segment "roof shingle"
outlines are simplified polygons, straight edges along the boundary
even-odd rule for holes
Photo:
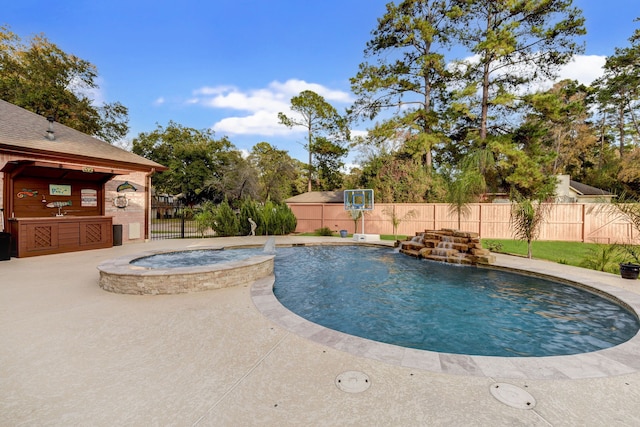
[[[286,199],[285,202],[290,203],[344,203],[344,191],[311,191],[313,192],[308,192]]]
[[[90,159],[99,164],[115,166],[135,170],[166,170],[166,167],[150,160],[127,151],[59,123],[53,123],[53,128],[55,139],[51,140],[47,138],[47,132],[50,124],[46,118],[0,99],[0,150],[26,154],[40,154],[72,160],[85,160]]]

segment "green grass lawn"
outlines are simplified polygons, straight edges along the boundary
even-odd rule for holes
[[[544,259],[560,263],[574,265],[579,265],[585,257],[592,251],[597,249],[599,245],[579,242],[551,241],[534,241],[532,244],[532,257],[540,259]],[[527,245],[526,241],[512,240],[484,239],[482,241],[484,248],[497,252],[525,256],[527,255]]]
[[[576,242],[554,241],[533,241],[532,246],[532,258],[543,259],[559,263],[615,273],[619,272],[618,263],[630,260],[620,248],[610,245]],[[482,239],[483,247],[494,252],[523,256],[527,256],[527,242],[515,240]]]

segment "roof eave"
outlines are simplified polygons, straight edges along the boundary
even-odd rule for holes
[[[93,157],[68,154],[64,154],[57,152],[32,149],[25,147],[17,147],[13,145],[7,145],[0,143],[0,150],[7,153],[17,155],[30,155],[36,157],[45,158],[50,161],[73,162],[82,164],[87,163],[98,166],[107,168],[124,169],[132,171],[151,172],[155,171],[160,172],[168,169],[168,167],[162,165],[151,161],[149,165],[139,163],[119,161]]]

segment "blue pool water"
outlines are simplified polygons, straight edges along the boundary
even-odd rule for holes
[[[498,356],[545,356],[584,353],[614,346],[630,339],[638,331],[640,324],[636,316],[616,303],[581,289],[542,279],[505,272],[424,261],[396,253],[390,249],[356,246],[312,246],[293,248],[278,248],[275,260],[275,295],[285,307],[310,321],[348,334],[405,347],[458,354]]]
[[[234,249],[230,250],[214,249],[186,250],[156,254],[131,260],[130,264],[142,267],[155,268],[172,268],[202,266],[231,261],[237,261],[258,255],[264,254],[263,249]]]

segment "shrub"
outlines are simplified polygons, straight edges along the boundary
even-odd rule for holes
[[[284,235],[289,234],[294,232],[297,226],[297,219],[289,207],[285,203],[281,203],[277,208],[279,220],[279,224],[282,228],[282,234]]]
[[[239,231],[238,219],[226,199],[217,208],[215,211],[213,228],[217,235],[222,237],[227,236],[236,236]]]
[[[619,248],[614,245],[605,245],[604,244],[590,248],[588,253],[585,257],[580,266],[591,269],[605,272],[615,272],[617,267],[619,252]]]
[[[331,236],[333,235],[333,231],[328,227],[323,227],[315,230],[315,234],[321,236]]]
[[[295,216],[288,206],[284,203],[275,203],[268,200],[264,205],[262,211],[262,218],[267,234],[274,235],[285,235],[291,233],[295,230],[297,223]]]
[[[198,212],[194,214],[194,219],[196,222],[196,226],[198,232],[203,238],[206,230],[210,228],[214,230],[215,219],[215,215],[216,207],[214,203],[210,201],[206,201],[201,207]]]
[[[264,234],[264,230],[261,211],[262,207],[257,201],[246,197],[241,203],[239,217],[239,231],[241,235],[249,235],[251,230],[249,219],[250,218],[255,222],[257,226],[255,231],[256,235],[260,235]]]
[[[486,240],[483,242],[483,246],[491,252],[495,252],[499,253],[503,250],[503,245],[499,242],[489,241],[491,240]]]

